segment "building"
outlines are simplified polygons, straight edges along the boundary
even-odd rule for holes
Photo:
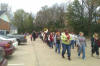
[[[16,28],[14,25],[10,24],[10,34],[17,34],[18,32],[17,26]]]
[[[9,19],[6,13],[6,11],[0,11],[0,33],[4,34],[9,33],[17,33],[17,28],[11,24]]]

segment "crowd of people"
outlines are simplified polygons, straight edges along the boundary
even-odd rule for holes
[[[75,49],[73,48],[77,47],[78,54],[79,58],[82,53],[82,57],[83,61],[86,57],[85,54],[86,56],[85,52],[85,48],[87,47],[86,39],[83,32],[79,32],[79,34],[77,35],[72,32],[69,33],[68,30],[66,30],[62,32],[57,31],[55,32],[40,32],[39,35],[42,41],[46,43],[49,47],[53,49],[55,46],[55,52],[59,54],[61,53],[63,59],[64,58],[66,57],[64,56],[66,52],[67,49],[67,52],[68,60],[71,60],[71,49]],[[94,55],[92,54],[96,53],[98,59],[99,57],[99,52],[100,42],[98,33],[94,33],[92,37],[91,38],[91,54],[92,58]],[[33,30],[32,36],[35,41],[36,35],[36,34]],[[61,48],[62,46],[62,50]]]
[[[30,36],[31,40],[31,41],[35,41],[38,36],[38,33],[34,31],[33,31]]]

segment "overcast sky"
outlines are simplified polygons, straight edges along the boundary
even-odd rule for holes
[[[17,9],[23,9],[27,12],[31,12],[35,14],[42,8],[40,7],[46,6],[44,5],[51,6],[57,3],[59,4],[64,3],[68,3],[74,0],[0,0],[0,3],[7,3],[11,8],[14,13]]]

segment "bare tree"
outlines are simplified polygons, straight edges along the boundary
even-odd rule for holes
[[[56,29],[56,28],[60,28],[64,27],[65,17],[65,8],[64,4],[62,5],[54,4],[56,5],[51,6],[53,7],[48,7],[46,6],[42,8],[43,9],[38,12],[35,20],[38,27],[41,27],[43,29],[45,27]]]

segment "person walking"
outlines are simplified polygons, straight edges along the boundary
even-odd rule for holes
[[[32,33],[33,40],[35,41],[36,37],[36,32],[34,30]]]
[[[32,42],[32,34],[30,34],[30,38]]]
[[[58,52],[60,55],[60,48],[61,44],[60,46],[61,42],[61,37],[60,32],[57,32],[55,36],[55,45],[56,43],[55,52],[59,51]]]
[[[73,32],[70,34],[71,38],[71,45],[72,49],[74,49],[75,43],[75,36]]]
[[[42,40],[43,42],[43,32],[41,32],[40,37]]]
[[[78,37],[75,33],[74,37],[75,35],[75,47],[77,47],[77,41]]]
[[[62,47],[62,58],[65,58],[64,55],[67,49],[68,60],[71,60],[71,54],[70,41],[70,36],[67,30],[64,30],[66,31],[61,34]]]
[[[81,32],[79,34],[78,40],[79,40],[78,44],[79,50],[78,49],[78,54],[79,58],[81,53],[82,53],[82,59],[85,59],[85,53],[86,41],[86,37],[85,39],[84,34],[85,33]]]
[[[48,38],[49,38],[50,43],[50,47],[53,48],[54,38],[53,33],[51,32]]]
[[[95,52],[97,56],[98,59],[99,57],[99,47],[98,40],[99,42],[99,37],[97,33],[94,33],[94,34],[91,40],[92,52],[92,57]]]

